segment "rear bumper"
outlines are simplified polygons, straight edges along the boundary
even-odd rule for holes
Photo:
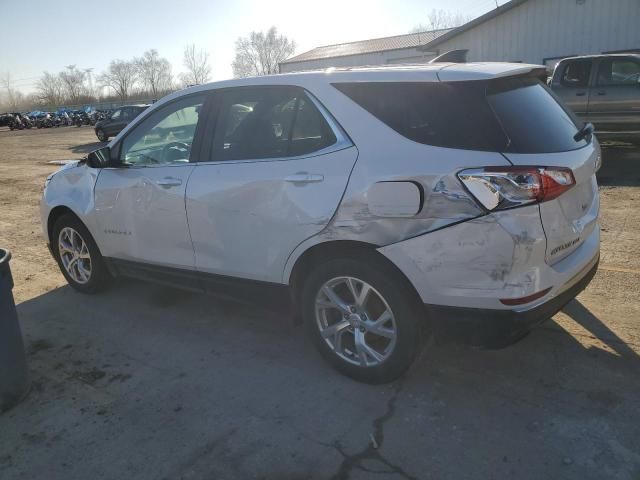
[[[566,289],[547,301],[530,309],[522,311],[489,309],[431,305],[425,305],[427,311],[430,316],[436,338],[440,342],[454,342],[489,348],[501,348],[516,342],[527,334],[533,326],[537,325],[552,317],[581,292],[586,288],[593,278],[598,268],[599,260],[599,255],[565,285]]]

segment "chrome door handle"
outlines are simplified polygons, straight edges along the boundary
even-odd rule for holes
[[[324,181],[324,176],[319,174],[310,174],[305,172],[301,172],[293,175],[287,176],[285,179],[286,182],[297,183],[316,183]]]
[[[172,187],[179,186],[182,184],[182,180],[178,178],[172,177],[166,177],[156,181],[156,184],[164,188],[168,188]]]

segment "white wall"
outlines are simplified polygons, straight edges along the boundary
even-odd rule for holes
[[[539,64],[546,58],[574,55],[601,53],[605,51],[640,48],[640,0],[528,0],[528,1],[492,19],[437,46],[441,52],[457,49],[469,49],[468,61],[520,61]]]
[[[469,49],[468,61],[518,61],[541,64],[545,58],[601,53],[607,51],[640,48],[640,0],[530,0],[441,44],[436,47],[440,53],[456,49]],[[423,56],[413,48],[386,52],[282,64],[281,72],[338,67],[387,64],[392,63],[418,63],[430,60],[432,55]],[[556,61],[548,61],[551,67]]]

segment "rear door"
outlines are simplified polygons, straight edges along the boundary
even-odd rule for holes
[[[589,119],[596,127],[597,131],[606,132],[640,132],[640,58],[632,57],[611,57],[600,59],[597,66],[597,74],[589,109]]]
[[[595,173],[600,161],[600,149],[595,138],[590,141],[584,139],[576,141],[574,137],[582,123],[560,105],[546,87],[532,80],[514,78],[498,82],[489,88],[487,98],[510,140],[504,155],[514,165],[530,166],[569,167],[572,171],[576,182],[575,186],[557,198],[540,204],[540,213],[547,240],[546,261],[551,264],[562,259],[578,248],[597,226],[599,203]]]
[[[196,167],[187,188],[187,214],[195,252],[196,268],[203,272],[280,283],[287,258],[297,245],[321,231],[331,219],[345,190],[350,173],[357,157],[357,151],[348,138],[317,100],[300,88],[290,87],[242,87],[223,90],[217,94],[215,112],[216,122],[207,131],[211,141],[206,156]]]
[[[585,121],[587,116],[590,93],[589,86],[593,68],[592,69],[593,61],[590,59],[562,61],[558,66],[554,76],[552,87],[557,96],[577,115]]]

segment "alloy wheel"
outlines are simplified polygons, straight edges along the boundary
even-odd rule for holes
[[[397,339],[397,327],[394,314],[382,294],[365,281],[352,277],[344,276],[334,278],[324,283],[316,295],[315,308],[315,315],[317,326],[323,339],[336,355],[349,363],[363,367],[369,367],[381,364],[393,353]]]
[[[65,227],[60,232],[58,238],[58,250],[63,267],[71,278],[76,282],[80,284],[86,284],[91,278],[92,267],[91,258],[87,243],[77,231],[70,227]]]

